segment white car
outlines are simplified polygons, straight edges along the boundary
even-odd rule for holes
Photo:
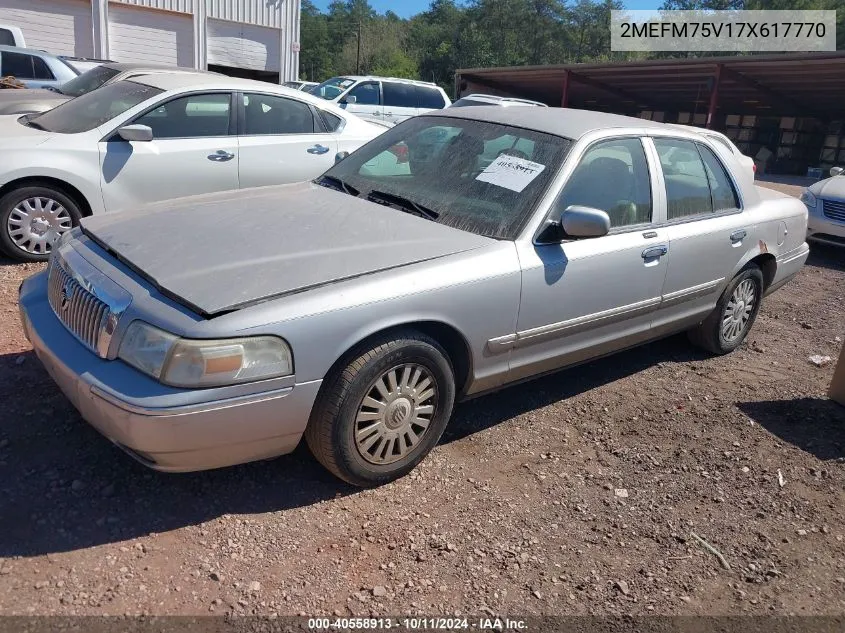
[[[808,223],[807,240],[838,246],[845,246],[845,170],[841,167],[833,167],[830,171],[831,177],[813,184],[802,193],[801,198],[808,210]]]
[[[457,107],[480,106],[517,107],[525,106],[532,107],[549,107],[545,104],[537,101],[496,95],[480,94],[471,94],[462,97],[453,103],[449,107],[453,108]]]
[[[307,93],[261,82],[218,76],[170,73],[149,75],[106,85],[41,114],[0,116],[0,249],[17,260],[35,261],[47,259],[54,241],[87,215],[109,212],[172,198],[243,188],[298,182],[316,177],[333,165],[337,154],[354,150],[385,131]]]
[[[438,86],[433,83],[405,79],[370,76],[343,76],[332,78],[313,88],[310,93],[326,100],[334,102],[348,111],[367,119],[381,121],[393,125],[419,114],[448,107],[451,103],[445,92]]]
[[[737,160],[743,168],[743,171],[750,176],[751,180],[755,180],[756,169],[756,165],[753,158],[742,153],[728,137],[721,133],[714,130],[679,124],[669,124],[670,126],[692,131],[712,140],[729,151]]]

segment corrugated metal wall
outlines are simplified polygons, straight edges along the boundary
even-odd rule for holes
[[[111,0],[124,4],[130,4],[140,6],[177,12],[190,13],[194,13],[195,3],[202,0]]]
[[[299,0],[207,0],[207,16],[213,18],[279,28],[283,26],[282,14],[288,12],[291,6],[295,6],[298,14],[299,6]]]

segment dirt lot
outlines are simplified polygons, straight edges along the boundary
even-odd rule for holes
[[[186,475],[159,475],[133,462],[84,423],[42,370],[19,329],[16,301],[17,282],[39,267],[0,264],[0,614],[194,614],[223,613],[377,615],[407,613],[444,614],[845,614],[845,409],[825,399],[834,366],[818,368],[807,362],[810,354],[838,355],[845,332],[845,254],[817,247],[801,276],[766,301],[750,340],[732,356],[717,358],[698,353],[680,336],[461,405],[442,443],[415,474],[378,490],[359,492],[324,474],[302,447],[291,457],[218,471]],[[729,570],[690,536],[694,531],[724,555]]]

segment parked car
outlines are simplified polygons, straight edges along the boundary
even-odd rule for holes
[[[701,135],[638,119],[574,109],[464,108],[416,117],[386,131],[312,182],[168,202],[137,212],[88,218],[62,238],[47,270],[25,280],[19,292],[23,326],[39,358],[86,420],[144,464],[165,472],[207,469],[291,452],[304,436],[317,459],[338,477],[358,486],[375,486],[409,473],[439,441],[456,401],[686,329],[702,347],[720,355],[738,348],[753,325],[764,296],[797,275],[809,252],[804,239],[807,211],[797,199],[759,188],[740,176],[741,165]],[[410,175],[384,176],[363,167],[400,145],[409,148]],[[678,169],[668,154],[677,147],[701,157],[697,169]],[[482,158],[487,144],[506,147],[490,165]],[[449,151],[431,152],[442,141]]]
[[[22,30],[18,27],[5,24],[0,24],[0,45],[26,48],[26,43]]]
[[[282,84],[286,87],[291,88],[296,90],[300,90],[308,92],[313,88],[319,85],[317,82],[303,81],[289,81]]]
[[[674,126],[693,131],[713,140],[717,143],[717,147],[721,145],[734,155],[743,167],[743,170],[753,181],[755,178],[757,168],[753,158],[742,153],[739,149],[726,135],[714,130],[678,124],[669,124]]]
[[[139,64],[107,62],[83,73],[57,88],[45,89],[25,89],[0,91],[0,115],[36,113],[45,112],[71,99],[87,93],[101,86],[154,73],[160,74],[173,73],[198,73],[207,74],[207,72],[194,69],[151,64]]]
[[[807,240],[839,246],[845,246],[845,170],[841,167],[833,167],[830,171],[831,177],[818,182],[805,189],[801,196],[801,200],[809,210]]]
[[[21,82],[28,88],[40,88],[57,87],[77,76],[79,72],[59,57],[43,51],[11,46],[0,46],[0,76],[5,77],[11,76]]]
[[[81,217],[187,195],[300,181],[313,178],[332,165],[337,152],[349,152],[385,131],[311,95],[261,82],[209,75],[164,73],[147,75],[110,84],[76,98],[42,114],[0,117],[0,156],[12,157],[0,162],[0,249],[15,259],[34,261],[46,259],[56,238],[79,222]]]
[[[544,107],[548,107],[545,103],[524,99],[483,94],[470,94],[459,99],[451,104],[449,107],[485,106],[514,107],[525,106]]]
[[[368,76],[333,77],[313,88],[311,93],[326,100],[334,102],[348,111],[366,119],[373,119],[395,124],[422,113],[447,107],[451,102],[441,88],[432,83],[403,79]]]

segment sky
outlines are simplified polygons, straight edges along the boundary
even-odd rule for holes
[[[401,17],[409,17],[426,10],[429,5],[431,0],[370,0],[370,4],[380,13],[391,10]],[[638,9],[656,9],[662,4],[662,0],[623,0],[626,8],[635,10]],[[313,0],[315,5],[322,10],[326,10],[333,0]]]

